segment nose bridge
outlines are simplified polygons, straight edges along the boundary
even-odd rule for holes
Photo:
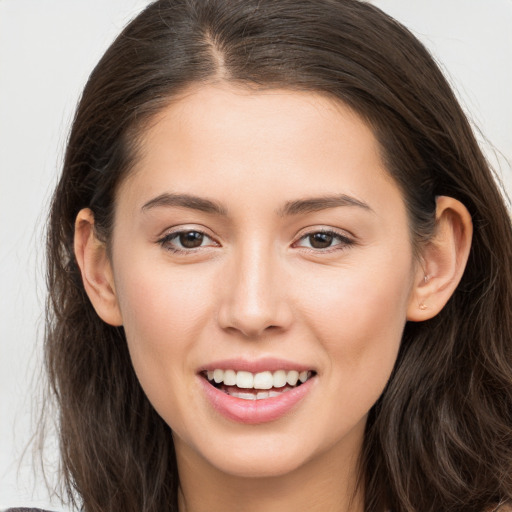
[[[287,326],[290,320],[289,308],[286,303],[285,290],[280,285],[281,263],[273,245],[264,240],[255,238],[240,246],[232,255],[231,270],[228,274],[229,281],[226,285],[226,294],[222,303],[219,317],[222,327],[239,330],[246,337],[258,336],[270,328],[283,328]]]

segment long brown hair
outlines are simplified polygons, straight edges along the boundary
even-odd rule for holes
[[[80,208],[91,207],[99,235],[108,243],[111,234],[115,192],[137,158],[139,136],[154,116],[188,85],[222,80],[253,88],[279,87],[324,93],[346,104],[367,121],[377,137],[387,169],[403,192],[415,246],[420,250],[435,228],[435,196],[452,196],[466,205],[473,218],[474,236],[470,257],[460,285],[442,312],[428,322],[407,323],[396,365],[387,387],[369,414],[361,470],[366,510],[477,512],[512,496],[512,229],[504,203],[469,125],[446,80],[426,50],[407,29],[369,3],[353,0],[160,0],[148,6],[117,38],[91,74],[78,107],[68,143],[62,175],[54,196],[48,230],[48,302],[45,359],[53,392],[59,407],[59,430],[64,479],[70,498],[78,491],[86,512],[156,512],[177,510],[178,478],[171,431],[146,398],[132,368],[123,330],[106,324],[95,313],[84,290],[73,252],[74,220]]]

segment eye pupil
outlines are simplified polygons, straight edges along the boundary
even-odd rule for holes
[[[328,233],[315,233],[309,236],[309,241],[312,247],[318,249],[325,248],[331,246],[333,239],[333,235]]]
[[[188,232],[184,232],[179,235],[179,240],[182,246],[186,248],[195,248],[201,246],[203,241],[204,236],[201,232],[190,231]]]

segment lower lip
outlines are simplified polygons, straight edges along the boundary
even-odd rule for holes
[[[288,391],[284,392],[278,396],[270,398],[257,400],[247,400],[231,396],[209,384],[207,380],[200,375],[199,379],[206,395],[213,408],[225,417],[236,422],[248,424],[253,424],[264,423],[276,420],[284,416],[294,408],[311,390],[316,376],[309,379],[301,385]]]

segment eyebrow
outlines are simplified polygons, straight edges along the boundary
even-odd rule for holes
[[[347,206],[355,206],[371,212],[374,212],[372,208],[366,203],[349,195],[343,194],[338,195],[317,197],[291,201],[285,203],[284,207],[278,210],[277,212],[279,216],[290,216],[319,211],[326,209]]]
[[[227,211],[223,206],[216,202],[208,199],[188,194],[183,194],[163,193],[144,204],[141,209],[144,212],[153,208],[160,207],[182,207],[201,211],[207,213],[219,215],[223,216],[227,216]]]
[[[333,208],[347,206],[355,206],[373,212],[372,208],[364,202],[351,196],[344,194],[339,195],[316,197],[286,202],[284,206],[275,212],[281,217],[298,215]],[[222,216],[228,216],[227,210],[219,203],[212,200],[189,194],[185,194],[164,193],[147,202],[142,206],[141,210],[145,212],[151,209],[159,207],[182,207]]]

